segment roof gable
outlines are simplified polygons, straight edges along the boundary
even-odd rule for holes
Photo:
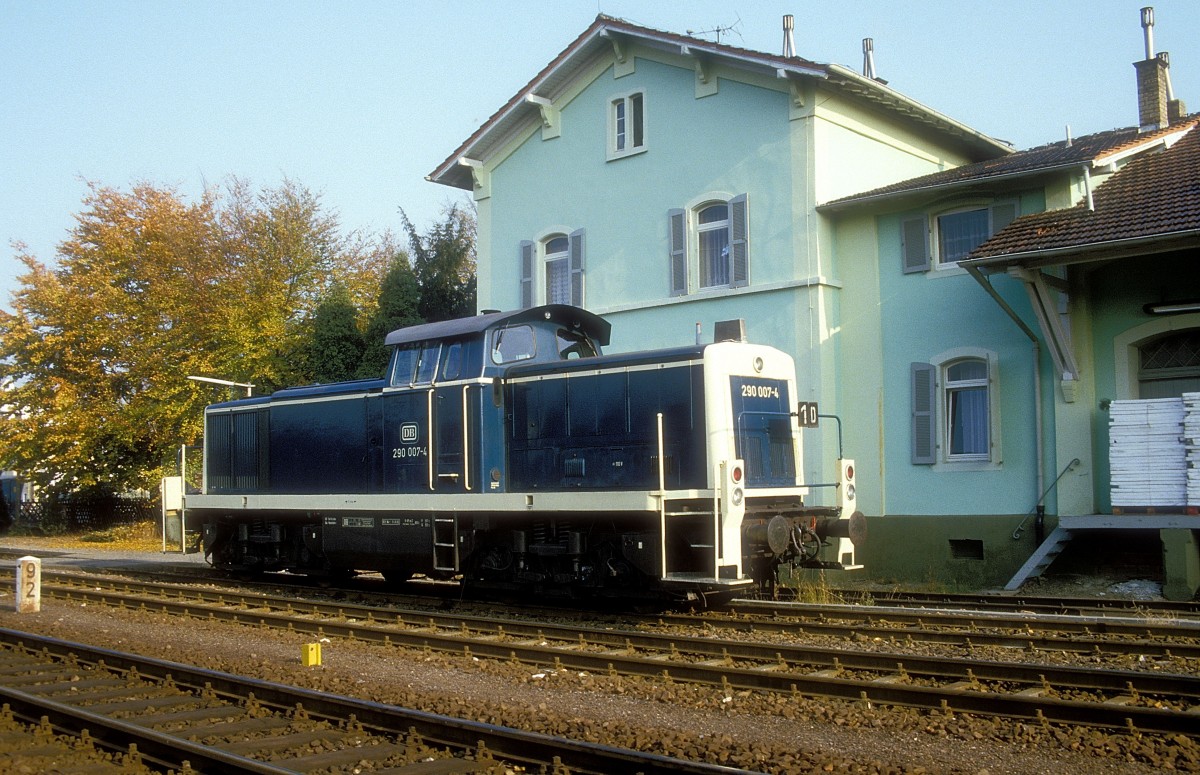
[[[865,101],[882,110],[917,123],[971,148],[975,157],[1009,153],[1011,147],[914,101],[874,79],[867,78],[839,65],[818,63],[802,58],[770,54],[644,27],[601,13],[589,27],[525,85],[427,176],[427,180],[469,190],[474,186],[470,167],[483,165],[517,132],[534,124],[544,106],[569,90],[569,84],[601,57],[620,59],[632,44],[784,79],[817,79],[853,99]]]

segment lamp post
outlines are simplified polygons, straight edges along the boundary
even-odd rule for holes
[[[243,383],[220,379],[200,376],[187,375],[187,379],[195,381],[221,385],[232,387],[242,387],[246,389],[246,397],[251,397],[252,393],[253,383]]]

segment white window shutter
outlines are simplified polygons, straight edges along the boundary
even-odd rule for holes
[[[686,295],[688,286],[687,279],[686,228],[686,212],[681,209],[672,209],[668,211],[669,217],[670,265],[670,295],[675,296]]]
[[[585,246],[584,240],[585,230],[579,229],[569,234],[569,265],[571,288],[570,300],[572,305],[582,307],[584,298],[584,280]]]
[[[533,279],[534,257],[534,243],[530,241],[521,241],[520,246],[520,303],[522,309],[533,307]]]
[[[733,198],[729,202],[731,265],[731,287],[742,287],[748,285],[749,259],[748,224],[748,201],[746,193]]]
[[[931,363],[910,363],[912,435],[911,463],[915,465],[933,465],[936,461],[936,418],[935,414],[936,402],[936,369]]]
[[[902,221],[902,241],[903,273],[923,272],[930,270],[930,257],[928,233],[928,217],[923,216]]]

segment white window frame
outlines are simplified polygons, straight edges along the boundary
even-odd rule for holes
[[[607,157],[609,161],[644,153],[648,147],[646,108],[647,103],[645,91],[641,89],[611,96],[606,104],[607,122]],[[640,114],[641,124],[640,129],[641,143],[635,145],[636,129],[633,119]],[[618,111],[623,111],[623,118],[618,118]],[[636,103],[640,103],[640,111],[635,110]],[[624,142],[623,147],[618,147],[622,138]]]
[[[728,200],[717,200],[704,203],[692,209],[692,220],[694,227],[695,260],[697,279],[696,287],[701,291],[730,287],[732,282],[732,223],[729,210],[730,206]],[[725,235],[724,246],[724,282],[705,284],[704,279],[706,272],[703,250],[704,238],[707,233],[723,231]],[[701,213],[713,207],[724,207],[726,211],[724,220],[710,223],[700,223]]]
[[[931,221],[933,260],[934,267],[939,270],[960,269],[958,263],[962,258],[948,261],[943,260],[941,221],[943,217],[979,211],[983,211],[987,218],[987,231],[983,241],[991,238],[1005,223],[998,228],[996,221],[997,208],[1012,206],[1014,217],[1019,214],[1019,203],[1013,199],[997,199],[997,200],[966,203],[951,209],[943,210],[931,214]]]
[[[990,393],[991,387],[987,360],[979,358],[962,358],[943,364],[941,368],[942,382],[942,400],[941,407],[944,413],[943,443],[946,459],[950,461],[971,460],[990,460],[991,444],[990,420]],[[985,411],[984,424],[986,432],[985,443],[986,451],[982,452],[954,451],[955,428],[957,396],[975,393],[982,388],[984,401],[981,408]],[[982,364],[983,376],[979,378],[966,378],[951,380],[951,369],[964,364]],[[974,425],[979,419],[975,417],[969,417],[970,425]]]
[[[943,256],[945,255],[942,230],[942,219],[959,215],[982,212],[985,216],[987,233],[984,237],[983,242],[993,233],[990,209],[988,205],[968,205],[931,214],[933,239],[932,244],[934,264],[937,269],[958,268],[958,262],[969,254],[969,250],[960,258],[952,260],[945,260]]]

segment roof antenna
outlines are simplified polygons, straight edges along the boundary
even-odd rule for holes
[[[877,76],[874,59],[874,47],[873,38],[868,37],[863,39],[862,43],[863,55],[863,76],[873,80],[877,80]]]
[[[739,15],[736,21],[731,25],[718,26],[708,30],[697,30],[687,29],[686,32],[688,36],[697,36],[711,34],[715,35],[715,42],[720,45],[722,34],[729,33],[737,34],[740,39],[741,35],[737,28],[742,23]]]
[[[783,51],[782,55],[785,57],[796,57],[793,31],[794,29],[794,18],[792,14],[787,14],[782,17],[783,33]]]

